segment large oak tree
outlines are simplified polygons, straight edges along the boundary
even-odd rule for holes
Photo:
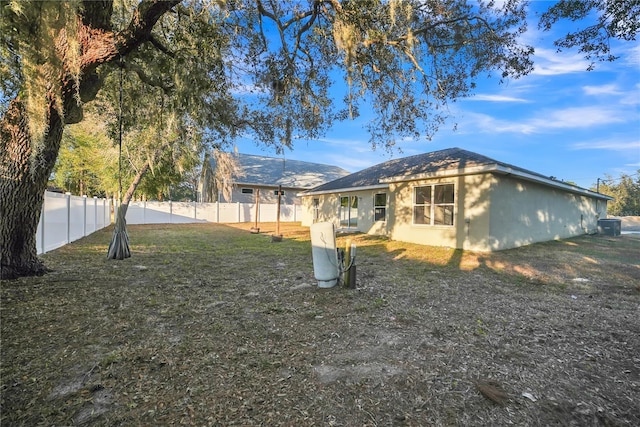
[[[376,115],[370,126],[372,144],[391,148],[399,137],[432,136],[444,119],[446,102],[469,94],[480,74],[497,73],[504,78],[521,76],[532,70],[532,48],[518,44],[518,37],[526,28],[525,2],[515,0],[497,3],[456,0],[168,0],[134,0],[1,1],[0,33],[1,110],[0,135],[0,274],[4,278],[43,273],[44,268],[36,253],[35,234],[43,201],[43,193],[57,157],[64,126],[82,121],[84,105],[96,98],[107,78],[119,69],[136,75],[143,84],[160,89],[180,129],[191,126],[220,143],[232,139],[239,132],[250,132],[258,142],[283,147],[291,144],[292,135],[315,138],[336,120],[357,116],[362,102],[372,106]],[[337,79],[348,83],[342,102],[336,102],[330,89]]]

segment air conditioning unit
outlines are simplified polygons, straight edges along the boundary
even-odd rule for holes
[[[621,233],[621,219],[616,219],[610,218],[612,219],[598,219],[598,233],[600,234],[612,236],[619,236]]]

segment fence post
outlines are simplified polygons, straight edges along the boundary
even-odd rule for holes
[[[194,203],[194,217],[192,218],[197,219],[197,203],[196,201],[192,202]]]
[[[66,242],[67,244],[71,242],[70,230],[71,218],[71,206],[70,202],[71,194],[72,193],[69,192],[65,193],[66,198],[67,218],[66,224],[67,228],[67,235]]]
[[[169,223],[171,224],[173,223],[172,212],[172,202],[170,199],[169,204]]]
[[[40,219],[40,223],[41,227],[40,226],[41,234],[40,239],[41,249],[41,253],[45,254],[46,250],[45,241],[45,216],[46,208],[45,210],[47,196],[45,191],[41,213]]]
[[[93,197],[94,203],[94,232],[98,230],[98,226],[97,217],[98,217],[97,210],[97,196],[95,196]]]
[[[240,223],[241,217],[241,207],[240,202],[237,202],[237,223]]]
[[[85,195],[83,195],[83,220],[83,236],[87,236],[87,217],[86,208],[87,196]]]
[[[220,221],[220,203],[218,199],[216,202],[216,223],[219,223]]]

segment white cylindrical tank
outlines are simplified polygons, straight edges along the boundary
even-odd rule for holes
[[[318,286],[322,288],[330,288],[336,285],[338,281],[340,268],[339,267],[336,248],[335,231],[334,223],[324,222],[312,224],[310,229],[312,248],[312,254],[315,278],[318,280]]]

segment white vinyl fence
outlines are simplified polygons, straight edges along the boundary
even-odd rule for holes
[[[36,234],[36,243],[38,255],[47,252],[79,239],[105,227],[111,223],[111,200],[107,199],[90,198],[56,193],[46,191],[41,215]]]
[[[36,236],[37,253],[42,254],[89,235],[111,224],[112,200],[74,196],[46,191],[45,198]],[[127,224],[142,224],[211,222],[224,223],[255,222],[256,204],[248,203],[212,203],[139,201],[141,202],[130,202],[126,216]],[[296,222],[302,219],[302,206],[282,204],[280,210],[280,222]],[[277,204],[260,204],[258,215],[258,222],[276,222]]]
[[[185,223],[203,222],[232,223],[255,222],[256,206],[252,203],[212,203],[140,201],[138,202],[130,202],[126,216],[127,224]],[[296,222],[302,220],[302,206],[281,204],[280,211],[280,222]],[[277,204],[259,204],[258,222],[275,222],[277,214]]]

